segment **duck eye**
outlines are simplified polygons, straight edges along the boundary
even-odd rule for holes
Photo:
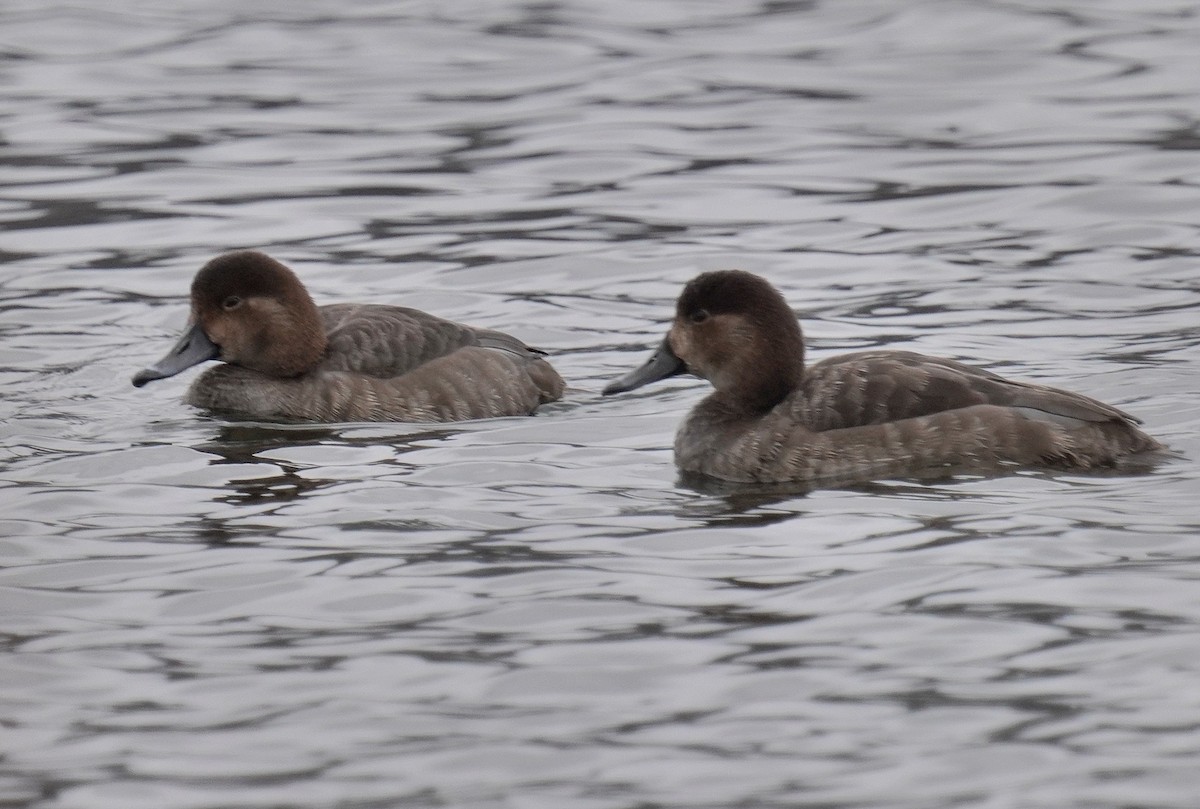
[[[240,297],[233,295],[226,298],[222,303],[222,308],[228,311],[232,310],[240,306],[242,301]]]
[[[704,309],[700,309],[693,312],[688,316],[692,323],[702,323],[708,319],[709,313]]]

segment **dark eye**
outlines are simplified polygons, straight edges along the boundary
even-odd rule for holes
[[[231,295],[222,302],[222,308],[228,311],[232,310],[241,305],[242,299],[235,295]]]
[[[692,323],[702,323],[708,319],[709,313],[705,309],[700,309],[693,312],[688,316]]]

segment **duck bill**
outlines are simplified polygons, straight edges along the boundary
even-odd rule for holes
[[[219,347],[211,341],[198,324],[193,324],[188,328],[175,345],[164,357],[154,364],[138,372],[132,379],[132,384],[136,387],[141,387],[148,382],[173,376],[190,367],[205,361],[218,358],[220,351]]]
[[[670,346],[667,338],[660,345],[643,365],[609,384],[602,390],[602,395],[608,395],[630,391],[650,383],[688,372],[686,364],[677,356]]]

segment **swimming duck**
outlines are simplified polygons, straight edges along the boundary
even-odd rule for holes
[[[925,477],[953,472],[995,473],[1012,467],[1043,467],[1084,470],[1112,466],[1129,454],[1163,448],[1138,428],[1136,417],[1080,394],[1013,380],[951,360],[898,351],[869,351],[838,356],[805,368],[803,332],[782,295],[763,278],[741,270],[703,273],[688,283],[678,299],[674,321],[660,347],[644,365],[605,387],[605,396],[630,390],[686,371],[710,381],[715,389],[685,419],[675,438],[675,460],[681,471],[738,482],[796,482],[814,485],[842,485],[887,477]]]
[[[238,251],[215,257],[198,272],[192,284],[190,325],[178,342],[160,361],[136,374],[131,381],[137,388],[213,358],[223,363],[205,371],[192,384],[184,400],[197,407],[240,414],[251,419],[312,422],[377,421],[441,422],[532,413],[541,404],[559,399],[565,383],[540,354],[509,334],[464,325],[410,308],[373,304],[336,304],[317,307],[296,275],[284,264],[258,251]]]

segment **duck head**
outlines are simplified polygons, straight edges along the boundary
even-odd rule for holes
[[[172,349],[155,364],[138,372],[132,380],[134,386],[140,387],[151,381],[172,376],[196,364],[213,359],[241,366],[274,377],[294,377],[309,371],[319,363],[326,347],[325,330],[318,310],[302,283],[289,268],[259,251],[238,251],[221,255],[208,262],[195,276],[191,289],[191,312],[187,329]]]
[[[799,323],[781,294],[764,279],[748,272],[734,270],[703,273],[687,283],[677,302],[675,317],[664,341],[645,364],[610,384],[602,392],[606,395],[632,390],[661,379],[688,372],[712,382],[716,396],[740,410],[763,411],[773,407],[800,384],[804,367],[804,345]]]

